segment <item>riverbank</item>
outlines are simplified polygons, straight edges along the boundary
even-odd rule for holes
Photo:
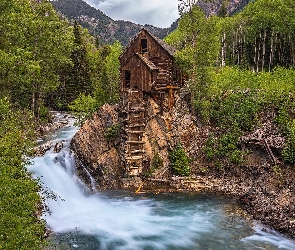
[[[165,180],[151,179],[147,179],[141,187],[141,192],[147,192],[157,187],[161,190],[199,192],[203,193],[220,194],[226,195],[234,199],[240,204],[242,209],[246,211],[246,216],[251,219],[259,221],[284,234],[295,239],[295,211],[294,182],[295,176],[293,168],[287,165],[283,168],[273,167],[269,164],[264,166],[248,167],[238,167],[229,169],[217,170],[211,170],[204,173],[200,172],[189,177],[173,177]],[[164,184],[166,188],[160,188]]]

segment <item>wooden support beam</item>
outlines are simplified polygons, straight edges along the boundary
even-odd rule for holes
[[[145,142],[141,141],[126,141],[126,143],[133,144],[145,144]]]
[[[131,124],[133,125],[128,125],[125,127],[129,128],[142,127],[146,126],[144,125],[146,124]]]
[[[163,110],[164,98],[164,94],[160,92],[160,115],[163,115]]]
[[[267,142],[266,139],[263,139],[264,144],[268,154],[273,164],[276,165],[277,163],[277,161],[274,155]]]
[[[156,91],[164,91],[168,89],[165,87],[158,87],[160,88],[156,88],[155,87]],[[157,93],[158,93],[158,92],[154,92]]]
[[[127,111],[130,112],[141,112],[145,111],[145,108],[131,108]]]
[[[134,150],[129,152],[131,153],[130,154],[142,153],[146,153],[145,152],[144,150]]]
[[[135,160],[140,160],[144,157],[142,156],[129,156],[131,157],[126,157],[126,160],[132,161]]]
[[[134,134],[141,134],[145,132],[146,131],[138,131],[126,130],[127,133]]]
[[[179,89],[179,87],[177,86],[167,85],[166,88],[169,89]]]

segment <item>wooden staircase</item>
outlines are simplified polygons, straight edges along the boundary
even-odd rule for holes
[[[125,131],[127,135],[126,147],[125,151],[126,167],[127,174],[130,176],[136,176],[142,172],[142,162],[144,153],[144,143],[142,140],[143,135],[145,126],[145,105],[143,99],[143,93],[140,91],[130,90],[126,90],[126,97],[127,103],[126,101],[125,111],[127,114],[126,122]]]
[[[157,90],[167,90],[167,86],[171,85],[172,81],[172,73],[170,71],[166,70],[160,69],[157,77],[157,87],[156,85]]]

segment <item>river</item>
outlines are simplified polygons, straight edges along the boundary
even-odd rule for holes
[[[63,141],[64,147],[60,153],[54,153],[52,149],[43,156],[34,158],[33,164],[27,168],[42,182],[43,190],[42,195],[46,196],[47,211],[41,217],[46,220],[48,226],[53,232],[49,238],[53,245],[51,249],[79,249],[83,250],[124,249],[132,250],[143,249],[204,249],[221,250],[228,249],[265,249],[269,250],[276,249],[295,249],[295,242],[256,222],[250,222],[232,213],[238,205],[226,197],[187,193],[135,194],[129,191],[118,191],[98,192],[89,190],[75,174],[75,161],[68,147],[71,139],[77,130],[75,126],[69,126],[56,131],[45,138],[43,142],[50,140],[54,142]]]

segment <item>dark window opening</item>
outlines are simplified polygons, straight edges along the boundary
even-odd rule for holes
[[[147,39],[141,39],[141,45],[142,53],[147,53],[148,51],[148,46]]]
[[[124,88],[130,88],[131,74],[129,70],[125,70],[124,73]]]

